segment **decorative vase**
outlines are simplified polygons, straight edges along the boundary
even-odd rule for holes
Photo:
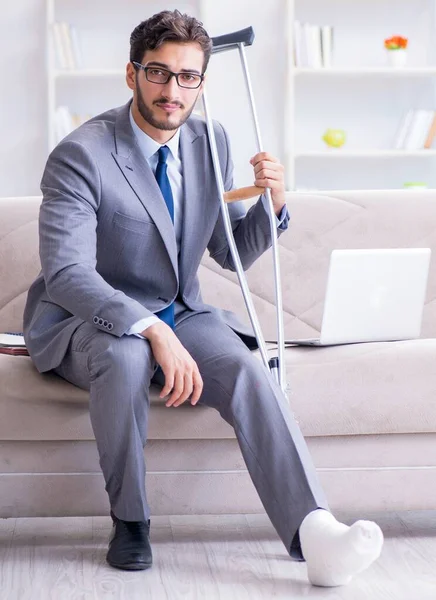
[[[407,50],[402,48],[397,49],[391,49],[387,50],[388,60],[391,67],[396,68],[401,68],[405,66],[407,61]]]

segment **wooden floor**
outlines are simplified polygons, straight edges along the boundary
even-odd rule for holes
[[[152,517],[151,531],[154,565],[150,571],[129,573],[112,569],[104,562],[111,525],[110,518],[88,518],[16,519],[0,520],[0,600],[88,600],[95,599],[128,600],[144,599],[159,600],[233,600],[282,599],[375,600],[436,600],[436,512],[365,515],[365,518],[375,517],[382,528],[386,539],[382,555],[379,561],[347,587],[327,589],[311,587],[307,582],[304,563],[292,562],[265,515]],[[336,515],[349,524],[356,516]]]

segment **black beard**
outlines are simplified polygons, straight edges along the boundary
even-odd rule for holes
[[[137,89],[137,104],[139,113],[145,121],[155,128],[160,130],[171,131],[175,130],[182,126],[190,116],[195,106],[195,101],[190,109],[188,109],[186,113],[182,115],[178,123],[174,123],[169,121],[159,121],[154,117],[152,112],[145,103],[137,81],[136,91]],[[163,98],[155,103],[156,104],[169,102],[167,98]],[[183,109],[184,105],[178,104]]]

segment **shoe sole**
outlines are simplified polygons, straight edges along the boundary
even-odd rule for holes
[[[120,570],[135,571],[146,570],[152,567],[152,563],[136,563],[118,564],[111,562],[107,561],[107,562],[110,566]]]

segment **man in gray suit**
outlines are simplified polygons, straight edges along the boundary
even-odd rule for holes
[[[234,428],[245,462],[268,515],[290,554],[307,561],[311,581],[320,585],[340,585],[372,561],[381,547],[380,532],[370,524],[358,526],[351,537],[366,538],[364,550],[340,529],[342,546],[337,544],[339,525],[330,513],[304,441],[278,385],[249,349],[252,331],[240,324],[234,315],[203,303],[196,275],[205,248],[224,269],[234,269],[223,225],[204,121],[190,115],[204,85],[204,75],[211,52],[211,40],[199,22],[176,11],[164,11],[138,25],[133,32],[126,81],[133,94],[132,102],[93,118],[64,139],[50,154],[42,180],[43,200],[40,213],[40,256],[43,269],[29,290],[24,318],[24,336],[32,359],[40,372],[52,371],[90,393],[90,413],[114,523],[106,561],[120,569],[146,569],[153,563],[149,540],[150,514],[144,483],[145,467],[143,450],[146,442],[150,381],[161,383],[167,407],[177,407],[188,400],[214,407]],[[245,270],[271,245],[268,215],[262,198],[246,213],[238,202],[229,206],[235,239]],[[285,205],[283,168],[276,158],[264,152],[252,158],[256,186],[271,188],[279,235],[286,229],[289,217]],[[214,124],[220,161],[226,190],[232,189],[232,164],[227,136],[220,123]],[[342,555],[350,557],[350,543],[359,548],[358,559],[344,567]],[[368,539],[377,540],[377,549],[368,555]],[[336,544],[337,561],[331,566],[332,543]]]

